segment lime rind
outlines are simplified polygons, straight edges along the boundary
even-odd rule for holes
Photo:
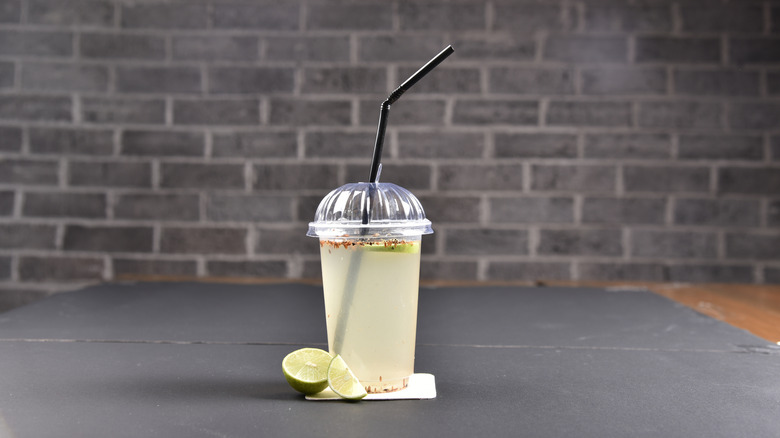
[[[332,391],[342,398],[349,400],[359,400],[365,397],[367,393],[365,389],[340,355],[336,355],[332,360],[328,369],[328,385]]]
[[[420,253],[420,247],[419,243],[407,242],[394,244],[395,243],[381,244],[375,244],[365,245],[363,248],[364,250],[374,252],[409,253]]]
[[[282,362],[283,371],[285,378],[292,388],[299,392],[306,394],[314,394],[320,392],[328,387],[328,369],[332,360],[332,356],[327,352],[323,350],[312,348],[304,348],[295,351],[287,355]]]

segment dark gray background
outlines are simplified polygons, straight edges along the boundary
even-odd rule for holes
[[[425,239],[422,278],[454,280],[623,280],[780,283],[780,3],[773,1],[424,1],[420,2],[242,1],[0,0],[0,291],[6,308],[49,292],[132,274],[233,277],[318,277],[317,244],[303,235],[320,197],[343,183],[366,179],[380,101],[408,75],[450,43],[457,52],[391,109],[383,179],[405,186],[420,197],[437,233]]]

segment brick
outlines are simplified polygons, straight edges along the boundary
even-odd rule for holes
[[[709,192],[710,180],[710,170],[705,167],[686,167],[666,165],[661,167],[651,166],[625,166],[623,171],[624,187],[627,192]]]
[[[529,35],[518,35],[512,32],[506,33],[474,34],[453,35],[453,47],[457,47],[457,57],[460,59],[493,60],[508,60],[513,61],[534,60],[536,51],[536,43]]]
[[[768,72],[766,76],[767,86],[767,91],[769,95],[775,96],[780,94],[780,73],[772,73]]]
[[[325,164],[255,164],[254,169],[256,179],[253,185],[256,190],[289,190],[312,189],[326,189],[331,190],[339,185],[337,166]]]
[[[106,91],[108,87],[108,69],[103,66],[94,66],[52,63],[25,63],[22,68],[21,81],[22,88],[26,90],[67,91]]]
[[[189,4],[179,2],[174,4],[122,4],[121,26],[125,28],[149,28],[172,29],[203,29],[207,27],[209,15],[207,4]]]
[[[480,71],[476,68],[456,68],[439,66],[425,77],[426,79],[415,84],[413,93],[448,94],[476,94],[481,92]],[[416,68],[403,67],[399,67],[397,76],[399,83],[407,78],[411,77],[417,70]]]
[[[67,225],[65,231],[63,250],[82,251],[115,252],[152,252],[153,229],[149,227],[125,227],[91,226]]]
[[[22,215],[26,217],[62,217],[85,218],[106,218],[106,198],[104,194],[83,193],[41,192],[27,192],[24,196],[24,201],[22,209]]]
[[[603,165],[532,165],[531,169],[532,175],[531,189],[537,191],[563,191],[586,192],[614,192],[616,188],[616,170],[613,166]]]
[[[224,228],[164,228],[161,233],[160,252],[167,253],[216,254],[245,254],[247,250],[246,229]]]
[[[35,24],[58,25],[71,25],[92,26],[111,27],[113,23],[114,7],[110,1],[98,0],[30,0],[28,6],[27,19],[29,23]]]
[[[0,191],[0,216],[10,216],[13,212],[15,199],[15,195],[13,191]]]
[[[55,161],[38,161],[0,157],[0,183],[39,185],[56,185],[58,182],[58,172],[59,164]]]
[[[582,89],[584,94],[601,95],[652,95],[665,94],[667,90],[667,79],[666,70],[662,68],[624,68],[590,68],[582,70]]]
[[[626,37],[608,36],[588,36],[580,35],[576,36],[560,35],[549,36],[545,43],[543,56],[545,60],[553,61],[587,63],[605,62],[626,63],[628,58],[628,45]]]
[[[540,233],[537,251],[539,255],[564,255],[617,256],[622,254],[623,250],[620,230],[616,229],[604,230],[583,229],[567,230],[548,230],[542,229]]]
[[[478,190],[519,191],[522,187],[523,172],[521,164],[440,164],[439,169],[438,190]]]
[[[0,280],[6,280],[11,278],[11,257],[0,257]],[[0,313],[8,310],[17,306],[12,306],[7,302],[9,301],[8,292],[4,290],[2,294],[0,294]]]
[[[763,144],[763,140],[760,136],[714,135],[681,135],[679,138],[678,153],[678,157],[682,159],[716,159],[739,160],[762,160],[764,155]]]
[[[71,161],[69,165],[69,177],[68,181],[69,185],[74,186],[115,187],[131,187],[142,188],[151,187],[151,167],[150,163],[142,162],[97,162],[91,161],[85,162]]]
[[[525,281],[548,280],[571,280],[571,268],[569,263],[561,262],[490,262],[487,269],[487,276],[491,281],[500,280],[505,280],[509,281],[518,280]]]
[[[0,248],[5,249],[55,249],[56,227],[47,225],[37,225],[13,223],[0,223]]]
[[[15,83],[15,65],[11,62],[0,62],[0,89],[5,88],[13,88]]]
[[[682,258],[717,258],[717,234],[713,232],[669,231],[643,230],[631,230],[632,248],[631,255],[641,257]]]
[[[622,2],[610,3],[592,2],[585,5],[584,21],[586,30],[592,31],[619,32],[667,32],[672,30],[672,16],[670,4],[653,4],[627,5]]]
[[[258,158],[281,157],[295,157],[297,153],[297,137],[294,132],[283,131],[279,132],[242,132],[214,133],[212,156],[217,157],[237,157]]]
[[[298,254],[309,254],[313,255],[319,253],[319,249],[317,241],[306,235],[302,228],[296,227],[291,229],[261,228],[257,229],[258,237],[255,248],[256,254],[277,254],[281,255]]]
[[[447,223],[475,223],[480,221],[480,199],[475,196],[443,196],[438,194],[435,196],[417,196],[426,213],[426,217],[436,224]]]
[[[238,99],[234,100],[220,99],[202,99],[200,100],[175,100],[173,106],[173,113],[174,124],[183,125],[259,125],[259,101],[255,99]]]
[[[448,229],[445,236],[444,252],[449,255],[523,255],[528,254],[528,232],[524,230],[516,230],[494,229],[484,228],[486,229]]]
[[[513,197],[509,198],[499,197],[494,197],[489,200],[490,222],[495,223],[574,223],[574,200],[569,197]]]
[[[201,80],[200,69],[196,67],[120,67],[116,71],[116,87],[118,92],[137,93],[201,93]]]
[[[374,144],[375,134],[370,132],[318,132],[308,132],[305,136],[305,155],[308,157],[317,157],[321,158],[332,157],[342,157],[346,158],[359,157],[370,157],[372,153]]]
[[[206,217],[213,221],[238,221],[261,222],[289,222],[293,220],[292,213],[292,198],[287,196],[267,195],[240,195],[218,194],[209,194],[206,206]]]
[[[67,155],[111,155],[113,151],[113,133],[109,130],[99,130],[75,128],[30,128],[29,135],[29,145],[31,153],[38,154]]]
[[[764,281],[769,284],[780,284],[780,268],[776,268],[766,267],[764,270]]]
[[[360,67],[348,67],[308,67],[303,70],[302,93],[346,93],[350,94],[365,93],[379,93],[384,94],[387,90],[386,70],[382,68]]]
[[[485,143],[484,135],[480,134],[444,132],[406,132],[400,131],[398,135],[398,158],[437,158],[441,159],[454,158],[480,158],[483,154]]]
[[[11,120],[40,121],[61,121],[70,122],[72,119],[72,103],[70,97],[38,96],[0,95],[0,119]]]
[[[741,129],[776,129],[780,124],[780,103],[770,102],[735,102],[730,105],[729,120],[731,127]]]
[[[747,167],[722,167],[718,169],[718,185],[719,193],[730,193],[754,195],[777,195],[780,184],[780,168],[762,167],[757,168]]]
[[[429,100],[407,99],[391,106],[390,117],[393,126],[413,126],[417,125],[440,126],[444,124],[445,110],[446,104],[444,100]],[[379,108],[375,99],[371,101],[361,101],[360,123],[364,125],[376,126],[378,120]]]
[[[455,280],[477,280],[477,262],[451,261],[436,261],[421,259],[420,274],[421,280],[438,280],[442,279]],[[422,247],[425,247],[425,242]]]
[[[722,110],[720,104],[716,102],[675,101],[677,102],[646,102],[640,103],[638,123],[643,127],[676,128],[706,129],[719,128]]]
[[[539,122],[539,105],[537,101],[498,100],[486,100],[460,99],[455,102],[452,118],[454,124],[470,124],[483,125],[498,124],[521,125],[537,125]]]
[[[752,266],[737,265],[679,265],[675,264],[668,267],[669,276],[667,281],[695,283],[754,283]]]
[[[771,156],[773,161],[780,161],[780,137],[772,137],[770,143],[770,148]]]
[[[780,256],[780,235],[771,234],[726,233],[726,256],[730,258],[749,259],[756,259],[777,260]]]
[[[314,217],[315,212],[324,196],[327,192],[321,194],[323,195],[305,196],[297,196],[296,218],[300,221],[306,222],[311,221]]]
[[[420,190],[427,190],[431,189],[431,167],[427,164],[417,165],[405,163],[394,163],[390,160],[384,160],[382,170],[381,181],[394,183],[413,192]],[[346,169],[346,181],[350,182],[367,181],[369,176],[370,162],[348,165]]]
[[[200,219],[199,206],[199,196],[194,194],[119,194],[113,209],[115,218],[137,220],[171,220],[196,221]]]
[[[120,279],[124,276],[197,276],[197,265],[195,261],[185,260],[144,259],[134,259],[114,258],[112,262],[113,266],[114,275]]]
[[[286,262],[282,261],[207,261],[207,267],[208,275],[214,277],[275,278],[280,278],[287,277],[288,268]]]
[[[358,42],[358,60],[362,62],[367,61],[379,61],[383,62],[404,61],[426,62],[441,51],[445,46],[440,35],[415,35],[395,34],[395,35],[359,37]]]
[[[775,64],[780,63],[780,39],[776,38],[754,37],[745,38],[731,37],[729,40],[729,56],[730,62],[738,65],[751,64]]]
[[[494,28],[498,30],[525,33],[530,33],[543,30],[552,31],[571,30],[572,24],[563,20],[563,11],[560,5],[556,4],[547,4],[544,2],[523,2],[518,4],[508,3],[498,3],[494,5]]]
[[[728,227],[754,227],[760,225],[760,203],[756,200],[678,198],[675,202],[674,211],[674,224]]]
[[[763,12],[761,4],[751,5],[718,5],[709,4],[705,7],[694,5],[685,5],[680,8],[680,12],[683,32],[735,32],[762,33],[763,27]]]
[[[21,18],[21,0],[6,0],[0,3],[0,23],[19,23]]]
[[[508,67],[497,67],[489,70],[489,89],[490,93],[535,94],[543,95],[556,94],[574,94],[574,80],[575,74],[572,69],[564,68],[530,68]]]
[[[309,4],[306,25],[306,29],[317,30],[336,30],[340,31],[353,30],[369,30],[373,31],[384,30],[391,30],[393,26],[393,14],[392,5],[387,3],[362,3],[358,4],[348,3],[337,4],[330,3],[326,4]]]
[[[158,99],[146,99],[142,100],[136,99],[101,97],[83,98],[81,107],[82,111],[82,118],[85,122],[98,123],[119,123],[142,124],[161,124],[165,123],[165,101]]]
[[[73,34],[69,32],[0,30],[0,55],[36,56],[63,57],[71,56],[73,52]]]
[[[593,102],[551,101],[546,116],[547,125],[556,126],[631,126],[631,104],[627,102]]]
[[[583,202],[582,209],[582,223],[611,224],[619,225],[626,224],[664,224],[665,218],[666,200],[662,198],[624,198],[602,197],[586,197]]]
[[[172,58],[179,60],[192,60],[213,61],[220,60],[253,61],[258,59],[259,53],[258,38],[253,36],[225,36],[210,34],[206,36],[198,36],[190,35],[179,37],[175,35],[172,39]]]
[[[496,133],[494,149],[497,158],[577,158],[577,136],[566,134],[506,134]]]
[[[244,178],[244,166],[239,164],[172,163],[162,163],[160,171],[161,177],[160,186],[170,188],[197,188],[213,190],[218,189],[243,189],[245,185]]]
[[[165,41],[163,37],[144,35],[116,34],[90,33],[82,33],[80,41],[80,48],[81,54],[84,58],[101,59],[128,59],[151,60],[161,60],[165,58]]]
[[[474,4],[457,3],[453,4],[431,4],[409,3],[404,2],[398,5],[399,22],[401,30],[422,30],[429,31],[433,30],[448,31],[485,30],[486,18],[486,10],[485,5],[480,3]]]
[[[265,30],[295,30],[299,28],[299,6],[295,4],[277,4],[264,2],[260,4],[242,3],[220,3],[213,4],[213,27],[218,28],[251,28]]]
[[[687,95],[708,96],[712,95],[727,96],[759,96],[760,77],[758,72],[735,70],[675,70],[674,75],[674,85],[675,93],[681,95]]]
[[[20,280],[35,282],[58,280],[68,281],[81,280],[102,280],[104,267],[103,260],[99,258],[71,257],[59,257],[55,256],[41,257],[24,256],[19,258],[19,264],[18,268]]]
[[[21,150],[22,144],[22,130],[18,127],[14,127],[0,126],[0,152],[17,152]]]
[[[639,281],[648,281],[659,282],[668,281],[666,267],[660,264],[644,263],[581,263],[579,266],[579,280],[601,280],[614,281],[618,280]]]
[[[666,134],[589,134],[585,136],[584,157],[589,158],[600,158],[613,159],[617,158],[636,159],[660,159],[669,158],[671,153],[671,137]]]
[[[179,156],[202,157],[204,154],[205,140],[203,134],[198,132],[154,131],[128,130],[121,133],[121,154],[135,156],[153,156],[157,157],[166,156]]]
[[[272,36],[265,38],[265,56],[267,60],[278,61],[309,61],[348,62],[350,58],[350,44],[348,36],[325,36],[319,35],[310,37],[304,36]]]
[[[209,70],[209,89],[211,93],[220,94],[271,93],[292,92],[294,84],[294,70],[290,68],[264,67],[214,67]]]
[[[307,126],[316,125],[334,126],[351,124],[351,102],[347,100],[307,100],[283,98],[275,98],[270,101],[269,123],[274,126],[283,125]]]
[[[771,227],[776,227],[780,226],[780,200],[773,200],[768,203],[767,214],[767,225]]]
[[[658,36],[648,36],[644,37],[637,37],[635,55],[636,61],[640,63],[653,62],[696,63],[719,63],[721,59],[720,39],[716,38],[697,37],[699,38]]]

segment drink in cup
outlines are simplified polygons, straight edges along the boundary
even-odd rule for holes
[[[329,350],[333,354],[340,354],[369,393],[388,392],[399,390],[407,386],[409,377],[414,373],[414,364],[421,241],[421,235],[432,233],[431,225],[416,197],[405,189],[393,183],[349,183],[333,191],[321,201],[307,235],[319,237]]]

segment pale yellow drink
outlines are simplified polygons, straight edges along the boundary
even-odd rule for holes
[[[409,377],[414,373],[414,359],[419,280],[420,250],[420,239],[362,240],[320,239],[322,272],[329,348],[332,354],[340,354],[359,379],[369,393],[397,391],[407,386]]]

